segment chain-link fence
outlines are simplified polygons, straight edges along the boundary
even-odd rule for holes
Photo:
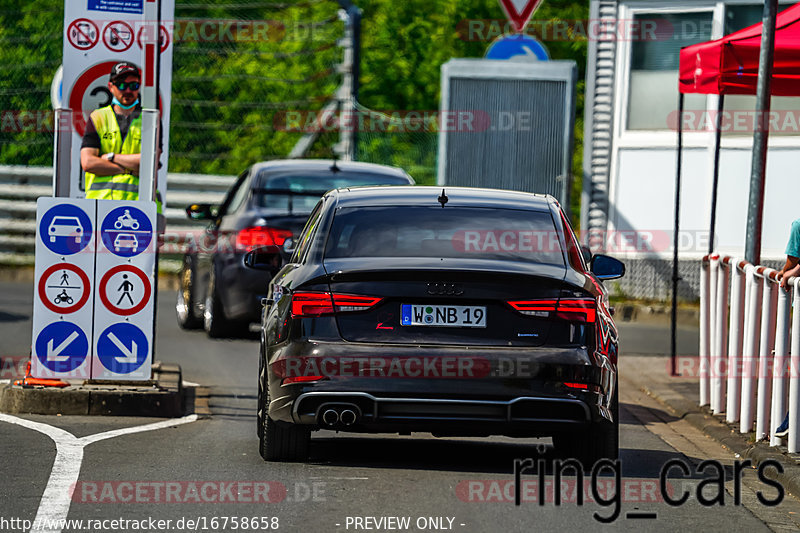
[[[337,44],[345,29],[338,16],[339,6],[335,0],[301,0],[282,2],[211,0],[177,0],[174,21],[174,59],[169,171],[218,174],[236,174],[255,161],[285,157],[302,134],[286,129],[282,118],[287,110],[318,110],[333,97],[341,77],[337,71],[343,52]],[[63,0],[4,0],[0,9],[0,125],[0,164],[21,165],[52,165],[53,156],[51,85],[62,58]],[[331,144],[337,140],[334,134],[320,139],[307,155],[329,157]]]
[[[356,160],[391,165],[406,169],[414,178],[418,184],[428,185],[436,183],[436,174],[439,122],[439,113],[405,111],[383,112],[369,109],[357,103],[355,112],[358,118]]]

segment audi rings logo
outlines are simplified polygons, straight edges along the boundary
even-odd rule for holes
[[[427,293],[430,295],[436,295],[459,296],[463,294],[463,291],[460,286],[455,284],[439,283],[427,283]]]

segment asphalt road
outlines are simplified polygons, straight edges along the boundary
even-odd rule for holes
[[[603,506],[595,500],[575,503],[575,476],[568,472],[563,477],[563,503],[556,507],[550,490],[543,506],[523,493],[520,507],[514,504],[514,459],[545,459],[544,482],[552,485],[554,451],[547,440],[433,438],[424,434],[353,437],[326,431],[314,435],[308,464],[266,464],[258,454],[255,429],[257,341],[208,340],[202,332],[181,332],[174,321],[173,294],[162,294],[159,303],[157,358],[182,365],[184,379],[210,387],[210,416],[168,427],[146,428],[146,424],[173,424],[177,421],[133,418],[29,416],[0,419],[0,531],[16,531],[22,520],[57,516],[67,488],[77,480],[67,519],[84,521],[55,531],[254,531],[259,530],[340,532],[351,531],[571,531],[601,528],[630,531],[759,531],[780,530],[790,514],[800,511],[790,496],[775,508],[758,503],[754,490],[772,499],[776,492],[758,481],[754,471],[747,471],[741,505],[733,502],[732,457],[700,435],[692,434],[624,380],[621,385],[621,491],[608,487],[614,477],[601,476],[596,484]],[[0,355],[5,379],[11,371],[7,362],[29,353],[32,289],[24,284],[0,283]],[[702,506],[696,498],[702,478],[695,471],[703,459],[717,459],[726,464],[725,505]],[[665,328],[620,324],[623,353],[664,353]],[[659,470],[670,459],[684,460],[691,471],[686,480],[671,480],[668,486],[677,497],[687,490],[691,496],[685,504],[673,507],[664,502],[659,486]],[[681,330],[683,353],[693,353],[697,331]],[[100,440],[92,435],[127,427],[131,432]],[[525,474],[523,486],[531,489],[538,481],[539,474]],[[59,443],[58,469],[52,469],[57,452],[53,440],[39,431],[48,431]],[[619,515],[607,526],[596,517],[613,517],[619,495]],[[717,486],[707,483],[701,494],[713,496]],[[34,431],[25,420],[45,424]]]

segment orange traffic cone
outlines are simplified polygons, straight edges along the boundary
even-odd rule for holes
[[[33,378],[30,374],[31,370],[31,362],[27,361],[25,377],[21,380],[17,380],[12,384],[19,386],[34,386],[57,387],[61,388],[69,386],[70,384],[58,379]]]

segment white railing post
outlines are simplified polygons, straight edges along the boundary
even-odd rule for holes
[[[739,262],[734,258],[729,259],[731,283],[730,326],[728,346],[727,387],[727,394],[726,417],[727,422],[732,423],[739,419],[742,351],[742,347],[744,324],[744,308],[743,304],[744,288],[744,277],[739,267]]]
[[[711,394],[711,409],[714,414],[724,412],[725,406],[725,391],[726,359],[725,355],[726,350],[728,306],[728,269],[724,261],[720,258],[717,262],[717,286],[715,298],[714,332],[709,369],[711,376],[710,382]]]
[[[753,421],[753,401],[756,370],[756,362],[758,354],[760,316],[759,309],[761,302],[761,286],[759,278],[755,276],[755,266],[748,264],[745,268],[747,290],[745,298],[745,310],[746,316],[743,349],[741,408],[740,433],[747,433],[752,429]]]
[[[800,289],[797,277],[792,280],[793,290],[793,305],[794,309],[792,315],[790,369],[789,416],[789,432],[788,453],[797,453],[799,448],[800,424],[800,407],[797,402],[800,402]]]
[[[778,287],[778,297],[775,342],[775,354],[773,364],[771,419],[769,428],[770,440],[770,446],[776,446],[781,444],[781,439],[774,436],[775,430],[781,422],[786,413],[786,399],[787,361],[789,334],[789,319],[791,307],[790,293]]]
[[[762,280],[761,324],[757,397],[756,420],[756,441],[760,440],[770,434],[770,414],[769,407],[770,403],[772,374],[769,367],[772,360],[772,354],[775,337],[775,329],[777,298],[776,285],[769,278],[769,274],[774,271],[759,266],[758,271]]]
[[[709,403],[709,399],[708,364],[710,331],[709,312],[710,303],[709,263],[706,257],[701,263],[700,282],[700,328],[699,365],[699,405],[702,406]]]

